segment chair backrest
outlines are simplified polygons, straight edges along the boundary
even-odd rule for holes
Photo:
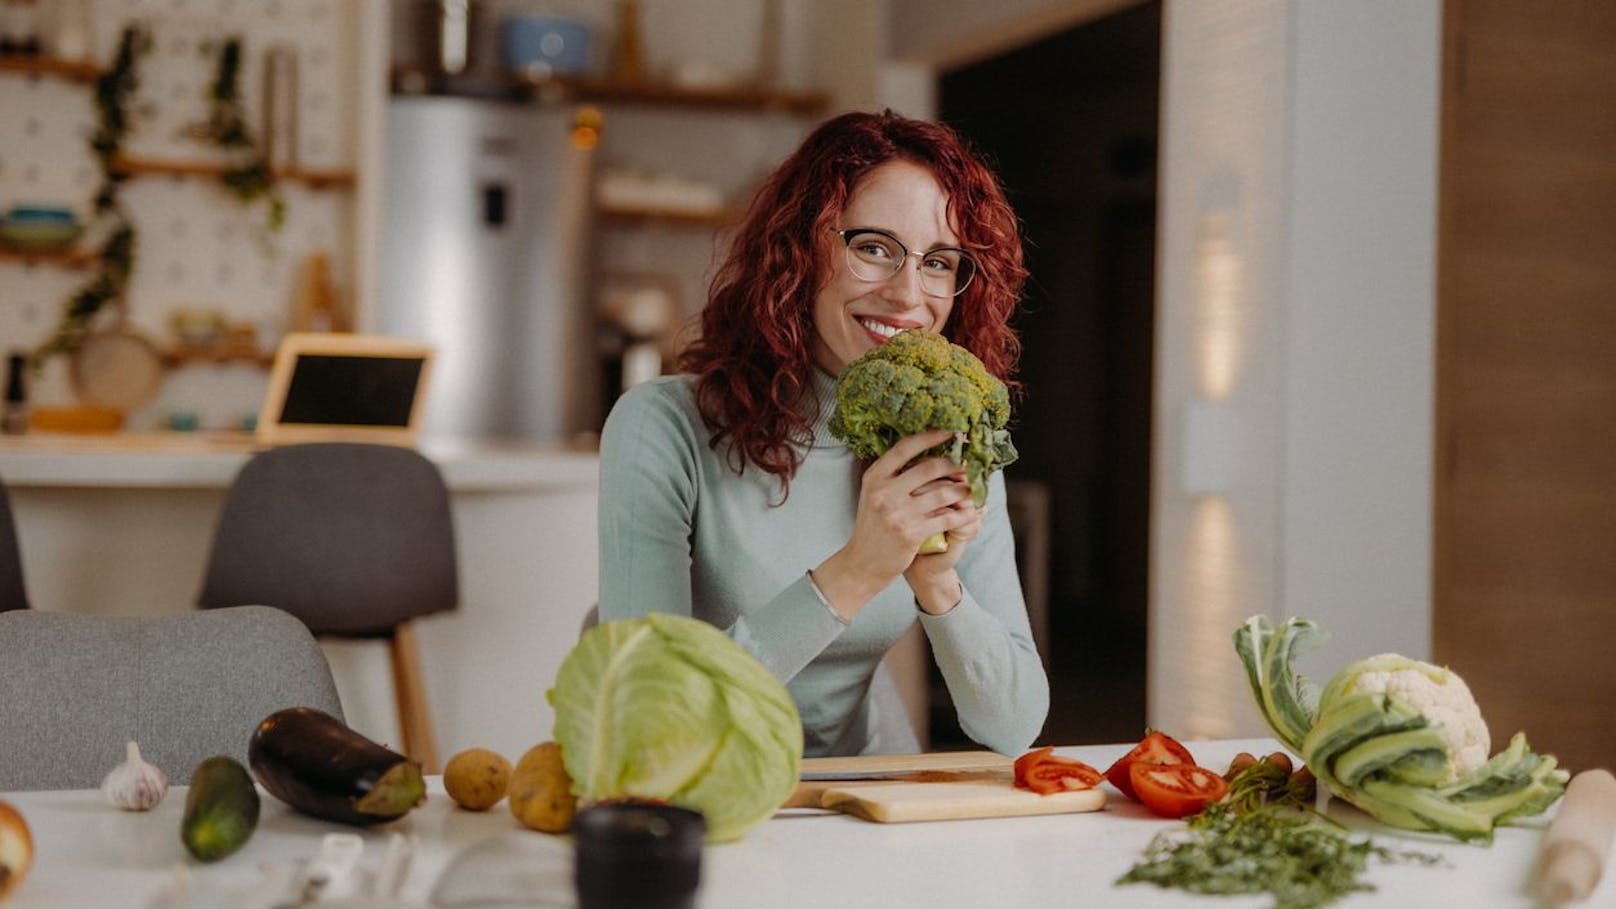
[[[0,615],[0,791],[95,787],[124,758],[126,741],[137,741],[146,760],[162,768],[174,784],[187,783],[197,763],[215,754],[229,755],[245,765],[248,742],[258,722],[278,709],[308,705],[342,718],[340,701],[324,653],[305,626],[289,614],[264,606],[243,607],[173,616],[120,617],[25,610]]]
[[[449,493],[437,466],[412,449],[380,444],[316,443],[269,449],[250,458],[233,481],[219,519],[198,605],[205,609],[254,603],[274,606],[302,619],[316,635],[388,636],[401,621],[457,607],[459,590]]]
[[[0,612],[18,609],[27,609],[30,605],[26,595],[19,543],[8,493],[4,483],[0,481]]]

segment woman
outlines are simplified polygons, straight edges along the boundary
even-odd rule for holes
[[[724,629],[787,685],[800,709],[808,756],[878,753],[893,748],[881,740],[869,683],[884,653],[917,619],[922,625],[967,735],[1005,755],[1024,751],[1040,730],[1048,707],[1048,684],[1034,646],[1016,572],[1002,476],[993,475],[985,508],[975,508],[962,470],[945,458],[913,459],[949,436],[945,431],[910,436],[874,462],[860,463],[828,431],[835,377],[843,367],[902,328],[938,332],[973,351],[995,375],[1008,381],[1020,346],[1007,322],[1025,280],[1017,222],[994,178],[949,128],[888,113],[841,115],[818,127],[761,187],[710,290],[698,340],[680,357],[683,373],[632,387],[614,406],[602,436],[600,616],[614,620],[657,610],[693,615]],[[948,534],[947,552],[916,556],[921,540],[940,531]]]

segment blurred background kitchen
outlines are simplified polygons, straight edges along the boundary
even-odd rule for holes
[[[1391,0],[1346,4],[1291,0],[592,0],[3,0],[0,30],[0,344],[13,353],[0,473],[13,487],[29,572],[47,576],[42,535],[70,549],[85,515],[155,508],[131,480],[68,513],[66,481],[20,455],[76,448],[90,431],[182,435],[227,445],[256,415],[274,345],[287,330],[360,330],[428,339],[440,348],[425,427],[429,439],[507,441],[587,454],[614,395],[671,364],[731,226],[760,177],[822,118],[841,110],[885,107],[950,121],[995,159],[1026,229],[1032,276],[1021,321],[1027,394],[1013,429],[1024,459],[1009,471],[1024,584],[1055,695],[1043,742],[1124,741],[1148,723],[1187,738],[1260,733],[1228,635],[1250,613],[1312,616],[1336,639],[1307,662],[1321,678],[1354,657],[1389,650],[1450,663],[1470,681],[1500,740],[1518,727],[1573,766],[1616,762],[1616,732],[1589,719],[1616,707],[1616,671],[1601,645],[1616,629],[1616,91],[1616,9],[1600,0]],[[592,542],[572,542],[562,594],[490,606],[469,590],[460,611],[497,608],[564,643],[593,592]],[[447,683],[480,648],[448,617],[424,656],[440,718],[468,697]],[[934,747],[964,745],[916,646],[901,654],[907,694]],[[142,612],[140,583],[95,586],[110,608],[63,580],[55,608]],[[509,562],[555,541],[515,538],[462,526],[462,550]],[[548,730],[538,666],[511,699],[517,722]],[[441,751],[500,742],[486,728],[450,720]],[[149,47],[119,57],[131,24]],[[549,525],[548,535],[587,538],[594,528]],[[146,486],[187,487],[183,466]],[[167,515],[207,523],[206,503]]]

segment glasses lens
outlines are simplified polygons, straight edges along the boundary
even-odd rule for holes
[[[846,235],[846,248],[848,265],[855,276],[864,281],[882,281],[894,274],[902,265],[907,252],[896,240],[883,234],[874,232],[859,232]]]
[[[962,292],[969,283],[974,273],[974,262],[961,250],[949,247],[928,252],[921,263],[922,288],[932,296],[954,296]]]

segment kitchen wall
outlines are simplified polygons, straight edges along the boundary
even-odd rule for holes
[[[279,0],[265,4],[219,0],[98,0],[90,4],[92,58],[109,62],[126,22],[144,23],[156,45],[137,62],[138,91],[129,106],[132,120],[124,154],[158,164],[158,172],[141,172],[126,181],[122,199],[138,231],[137,259],[127,298],[127,323],[165,351],[177,342],[169,322],[180,309],[217,313],[252,332],[257,348],[269,351],[288,326],[304,263],[312,252],[327,254],[336,292],[350,303],[355,292],[355,206],[352,182],[338,179],[331,186],[287,178],[276,185],[286,204],[286,225],[277,231],[267,229],[267,206],[243,204],[223,187],[216,173],[174,174],[224,160],[218,148],[193,136],[192,126],[208,117],[207,92],[217,73],[217,46],[229,35],[245,37],[239,87],[250,127],[261,132],[264,88],[263,51],[273,45],[293,49],[297,56],[296,161],[303,170],[352,176],[359,159],[357,44],[362,4],[322,0]],[[10,72],[0,77],[0,120],[19,126],[0,137],[0,211],[16,204],[63,205],[84,221],[93,219],[91,200],[102,174],[85,141],[95,122],[92,85]],[[265,379],[262,367],[249,359],[188,363],[172,368],[155,400],[129,416],[131,428],[152,428],[177,411],[196,414],[207,427],[239,426],[244,415],[255,413]],[[32,349],[50,336],[70,296],[93,275],[89,268],[8,260],[0,263],[0,346]],[[68,356],[52,357],[32,391],[36,405],[73,404]],[[93,227],[80,244],[88,249],[98,243]]]
[[[1430,652],[1430,533],[1436,162],[1440,4],[1435,1],[1343,5],[1277,1],[1222,6],[1168,3],[1161,233],[1149,712],[1152,723],[1208,736],[1260,731],[1228,634],[1247,614],[1310,616],[1333,634],[1333,644],[1307,662],[1325,674],[1349,658],[1388,650],[1425,658]]]

